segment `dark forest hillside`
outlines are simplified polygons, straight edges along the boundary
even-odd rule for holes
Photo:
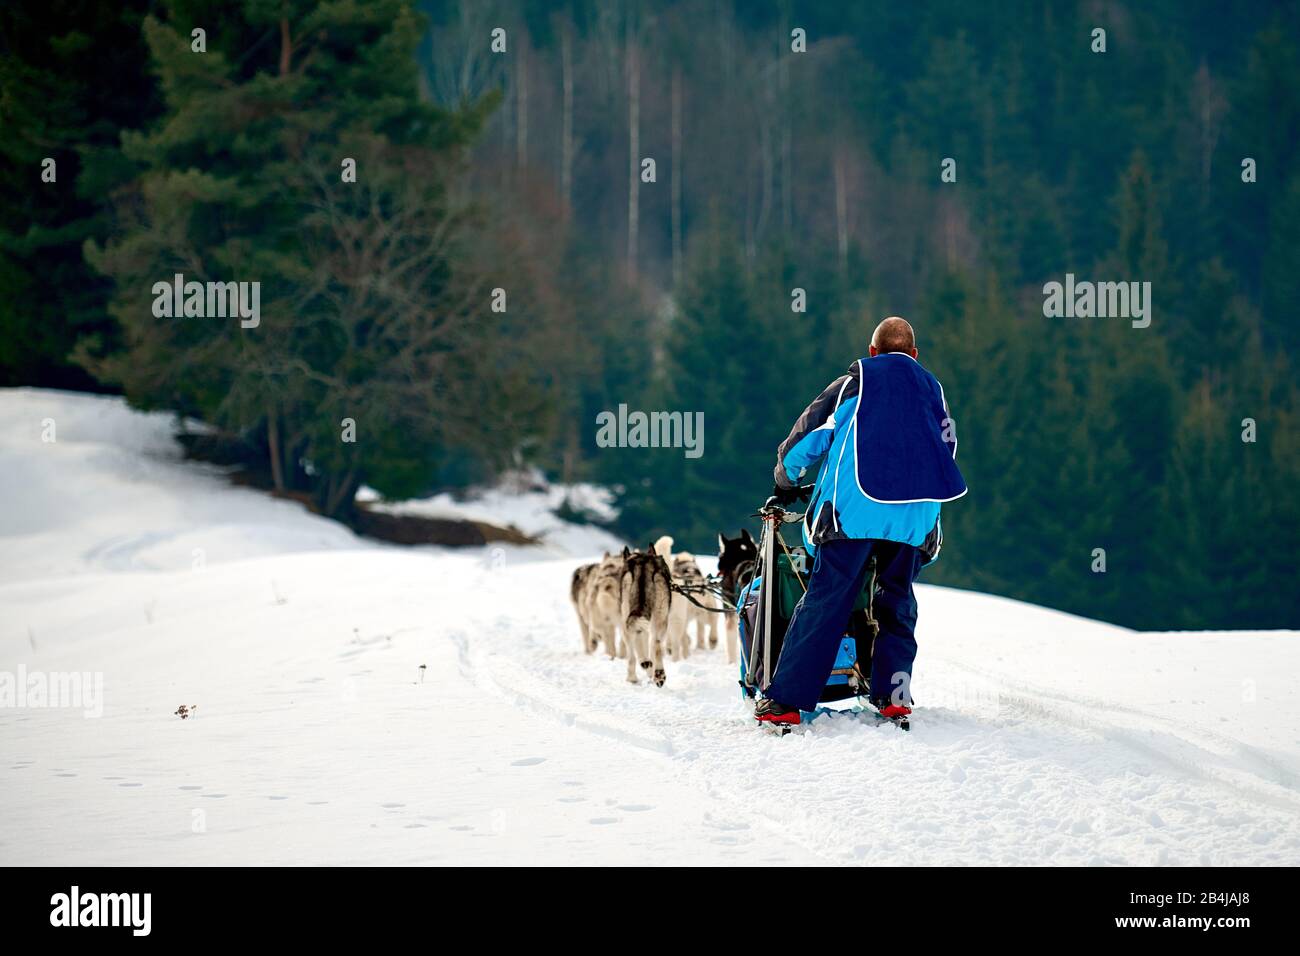
[[[211,418],[275,456],[285,481],[339,507],[363,481],[396,496],[479,482],[520,463],[621,488],[620,533],[641,544],[663,532],[702,554],[745,523],[770,489],[774,451],[805,404],[861,354],[881,317],[902,314],[916,327],[922,362],[942,380],[956,420],[969,496],[944,508],[945,550],[924,581],[994,592],[1144,629],[1299,627],[1300,329],[1300,5],[1262,2],[893,3],[565,2],[449,2],[308,4],[278,3],[128,2],[109,23],[94,3],[51,2],[0,11],[0,171],[29,185],[0,197],[0,383],[122,387],[134,402]],[[250,358],[246,336],[179,342],[138,321],[138,283],[183,261],[177,218],[214,261],[255,267],[278,282],[290,335]],[[399,278],[428,250],[417,299],[381,296],[337,323],[321,313],[374,284],[348,273],[354,232],[370,215],[361,199],[327,222],[300,215],[337,178],[338,155],[362,155],[370,207],[409,212],[410,243],[383,250],[384,269]],[[704,449],[599,447],[597,415],[619,407],[704,414]],[[1149,320],[1046,315],[1045,284],[1077,281],[1150,283]],[[203,73],[175,45],[223,11]],[[333,433],[341,414],[374,422],[375,443],[339,451]],[[66,191],[41,187],[39,161],[57,155]],[[430,311],[461,323],[434,336],[420,324]],[[212,138],[213,125],[241,132],[236,151]]]

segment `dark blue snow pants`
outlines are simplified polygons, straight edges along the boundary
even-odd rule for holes
[[[912,545],[877,539],[850,540],[831,540],[817,547],[807,591],[797,605],[789,625],[780,654],[777,670],[765,696],[783,705],[809,711],[816,707],[829,677],[854,604],[866,581],[871,555],[876,555],[878,589],[872,606],[879,628],[871,664],[870,683],[872,698],[899,696],[899,702],[910,704],[910,676],[917,649],[914,633],[918,610],[912,586],[923,564],[923,554]]]

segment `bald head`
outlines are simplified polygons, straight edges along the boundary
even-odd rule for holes
[[[874,331],[871,342],[871,355],[887,353],[902,352],[915,356],[916,348],[914,331],[908,322],[900,317],[885,318]]]

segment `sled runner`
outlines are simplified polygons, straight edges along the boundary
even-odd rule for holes
[[[775,673],[785,634],[795,607],[806,588],[811,562],[803,546],[787,547],[781,533],[781,524],[800,522],[804,516],[767,505],[758,514],[763,523],[754,575],[740,590],[736,603],[742,652],[740,684],[747,698],[755,698],[765,691]],[[871,599],[876,587],[874,559],[866,584],[854,608],[839,647],[834,668],[819,699],[823,703],[868,697],[871,651],[878,627],[871,613]],[[776,582],[772,588],[765,586],[768,581]]]

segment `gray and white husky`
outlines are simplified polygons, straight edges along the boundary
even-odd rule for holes
[[[578,618],[584,653],[593,653],[602,642],[609,657],[616,657],[618,632],[621,621],[621,595],[623,560],[621,555],[611,555],[607,552],[600,562],[584,565],[575,570],[571,582],[570,596]]]
[[[690,646],[689,626],[694,625],[696,649],[715,648],[718,643],[721,626],[720,615],[706,609],[712,607],[721,607],[721,601],[713,594],[701,591],[691,594],[694,603],[683,594],[674,593],[670,610],[667,645],[670,654],[679,660],[689,656]],[[654,548],[669,565],[674,583],[689,585],[703,585],[706,579],[693,555],[687,552],[672,553],[673,537],[663,536],[656,541]]]
[[[579,623],[583,652],[589,654],[593,653],[598,645],[598,640],[593,640],[586,607],[587,596],[591,574],[600,566],[597,562],[583,565],[574,570],[571,580],[570,597]]]
[[[652,679],[657,686],[663,686],[666,680],[663,657],[672,601],[671,577],[668,565],[652,546],[643,551],[629,551],[626,547],[622,554],[623,567],[621,582],[621,624],[628,655],[628,681],[637,682],[636,664],[639,659],[641,668],[652,671]]]

